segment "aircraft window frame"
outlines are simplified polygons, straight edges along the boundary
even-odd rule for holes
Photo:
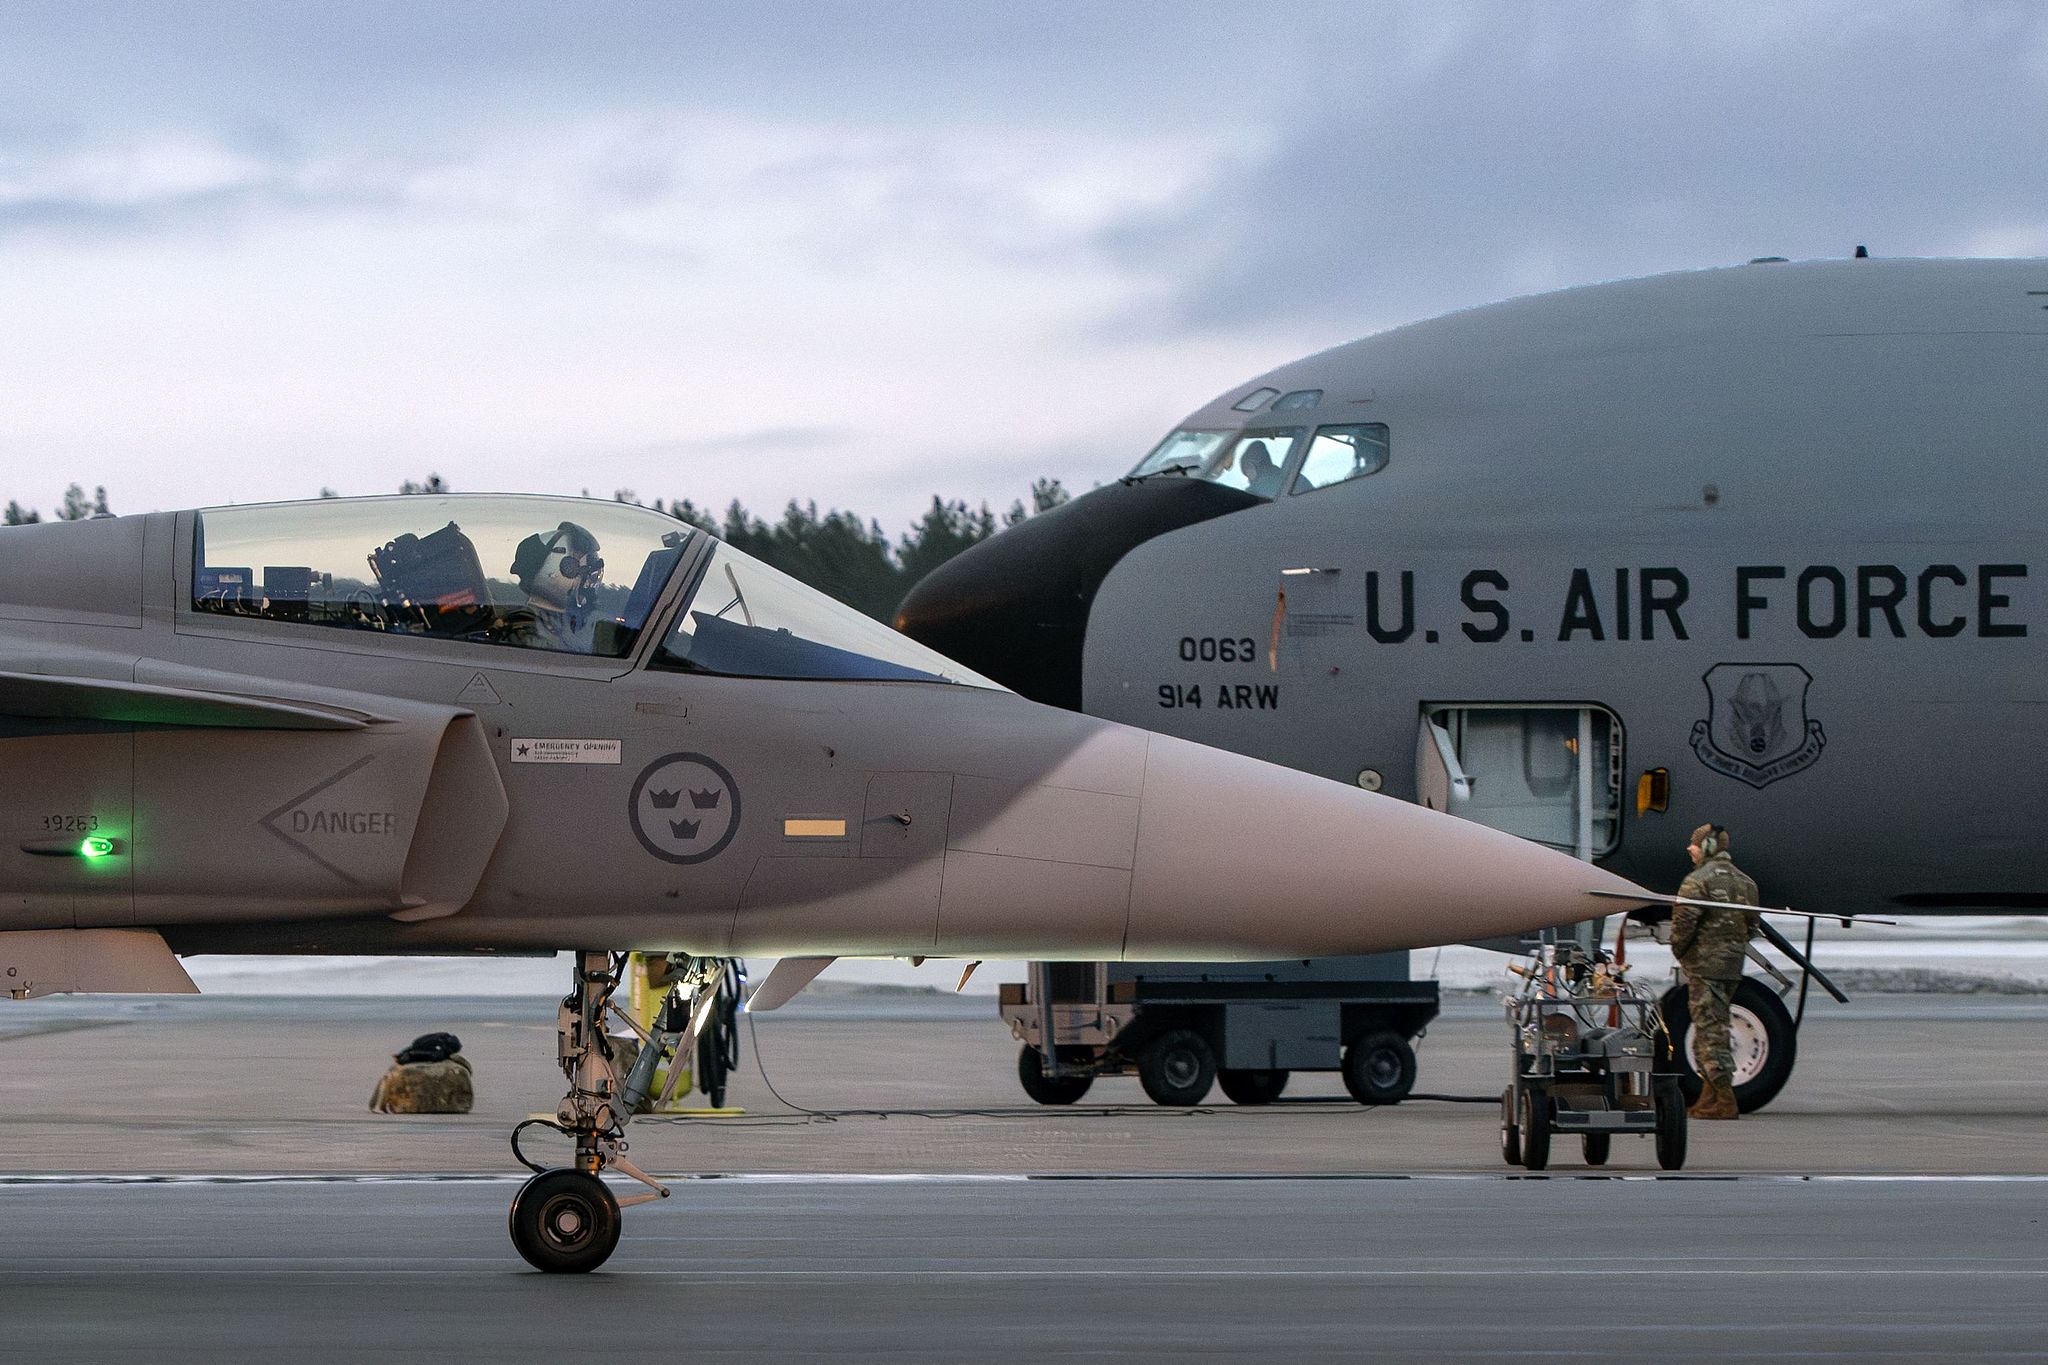
[[[1201,477],[1218,455],[1239,434],[1230,428],[1176,428],[1154,446],[1122,479],[1129,480],[1149,479],[1166,474],[1177,473],[1183,476]],[[1184,459],[1168,458],[1178,453],[1176,446],[1200,446]],[[1204,438],[1215,438],[1202,445]]]
[[[1281,390],[1268,386],[1261,386],[1248,393],[1231,405],[1231,411],[1250,413],[1260,410],[1270,401],[1280,396]]]
[[[970,687],[1001,692],[1010,690],[826,594],[708,534],[708,551],[688,569],[689,578],[677,609],[664,622],[647,668],[706,676],[804,681],[918,683]],[[714,612],[696,612],[700,601],[718,605]]]
[[[1272,403],[1270,412],[1305,410],[1320,406],[1324,396],[1324,389],[1317,388],[1292,391],[1281,396]]]
[[[534,662],[580,660],[630,668],[667,621],[678,584],[700,566],[707,534],[667,515],[628,504],[543,495],[447,494],[213,506],[181,515],[179,630],[307,629],[298,642],[338,646],[396,639],[433,645],[518,650]],[[553,621],[540,585],[547,569],[570,564],[575,559],[574,590]],[[223,563],[209,563],[209,530]],[[606,576],[605,556],[610,555],[618,581]],[[509,656],[493,666],[517,666]]]
[[[1297,461],[1288,474],[1289,496],[1297,496],[1358,481],[1384,471],[1391,464],[1391,436],[1388,424],[1381,422],[1333,423],[1318,425],[1303,445]],[[1365,431],[1377,428],[1379,435],[1378,447],[1381,459],[1370,468],[1356,470],[1344,477],[1320,483],[1306,484],[1309,461],[1313,457],[1316,445],[1326,432]]]
[[[1194,476],[1205,481],[1251,494],[1270,503],[1287,491],[1291,477],[1291,469],[1310,436],[1311,428],[1305,424],[1279,427],[1245,428],[1232,434],[1232,439]],[[1263,442],[1268,446],[1275,484],[1270,492],[1255,492],[1249,479],[1241,484],[1224,477],[1227,472],[1236,473],[1238,460],[1252,441]],[[1285,453],[1275,460],[1270,454],[1270,447],[1281,442],[1288,443]]]

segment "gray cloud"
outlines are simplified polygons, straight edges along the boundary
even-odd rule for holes
[[[322,481],[373,492],[436,467],[462,487],[623,487],[773,508],[791,495],[908,517],[933,490],[1007,503],[1041,473],[1081,485],[1121,473],[1177,415],[1263,366],[1373,328],[1534,289],[1768,255],[2048,250],[2048,214],[2034,185],[2048,152],[2048,12],[1999,0],[1573,5],[1060,0],[1013,8],[910,0],[764,0],[743,7],[557,0],[367,0],[336,7],[221,0],[19,0],[0,8],[0,227],[12,269],[0,272],[0,368],[17,380],[0,422],[0,459],[73,462],[125,507],[305,493]]]
[[[2048,16],[2031,6],[1970,3],[1945,6],[1520,8],[1450,37],[1432,58],[1376,62],[1370,42],[1355,39],[1319,54],[1316,98],[1255,162],[1164,211],[1134,217],[1102,234],[1101,245],[1118,260],[1168,282],[1147,312],[1123,316],[1123,330],[1222,329],[1281,317],[1358,330],[1534,289],[1746,259],[1755,255],[1846,255],[1860,241],[1881,254],[1955,254],[1980,235],[2048,225],[2033,169],[2048,161]]]

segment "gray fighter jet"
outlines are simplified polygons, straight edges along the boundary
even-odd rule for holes
[[[572,1084],[553,1125],[576,1142],[575,1165],[535,1175],[513,1205],[513,1240],[545,1270],[589,1270],[617,1243],[620,1205],[598,1176],[611,1166],[665,1192],[624,1158],[623,1128],[660,1058],[693,1036],[689,968],[634,1070],[618,1075],[605,1032],[625,950],[672,952],[706,965],[738,955],[783,955],[754,1002],[772,1008],[837,956],[1263,958],[1381,950],[1564,924],[1608,908],[1591,893],[1639,894],[1629,882],[1507,836],[1297,771],[1031,702],[668,517],[622,504],[518,496],[412,497],[221,508],[0,530],[0,984],[6,992],[191,990],[178,953],[577,952],[575,978],[560,1015],[559,1055]]]
[[[1580,288],[1473,309],[1365,338],[1275,369],[1201,406],[1118,481],[984,542],[914,588],[898,619],[907,633],[1030,696],[1446,809],[1582,856],[1648,885],[1675,885],[1693,826],[1720,821],[1770,902],[1813,910],[1989,913],[2048,910],[2048,770],[2043,764],[2048,586],[2040,567],[2048,521],[2048,260],[1850,260],[1741,266]],[[1767,1099],[1791,1068],[1790,1019],[1774,994],[1750,982],[1735,1011],[1745,1106]]]

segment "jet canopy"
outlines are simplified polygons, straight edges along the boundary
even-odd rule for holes
[[[194,611],[308,625],[608,658],[630,656],[677,576],[688,590],[676,623],[652,660],[654,667],[746,677],[951,682],[993,688],[997,685],[705,533],[651,509],[592,500],[506,495],[414,495],[205,509],[195,517],[191,607]]]

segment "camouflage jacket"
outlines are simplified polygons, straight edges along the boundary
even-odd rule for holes
[[[1754,934],[1753,916],[1736,909],[1721,910],[1682,905],[1674,907],[1671,922],[1671,949],[1689,975],[1731,980],[1741,975],[1747,943]],[[1677,895],[1686,898],[1719,902],[1734,906],[1759,905],[1756,883],[1733,864],[1728,853],[1718,853],[1706,859],[1681,883]]]

